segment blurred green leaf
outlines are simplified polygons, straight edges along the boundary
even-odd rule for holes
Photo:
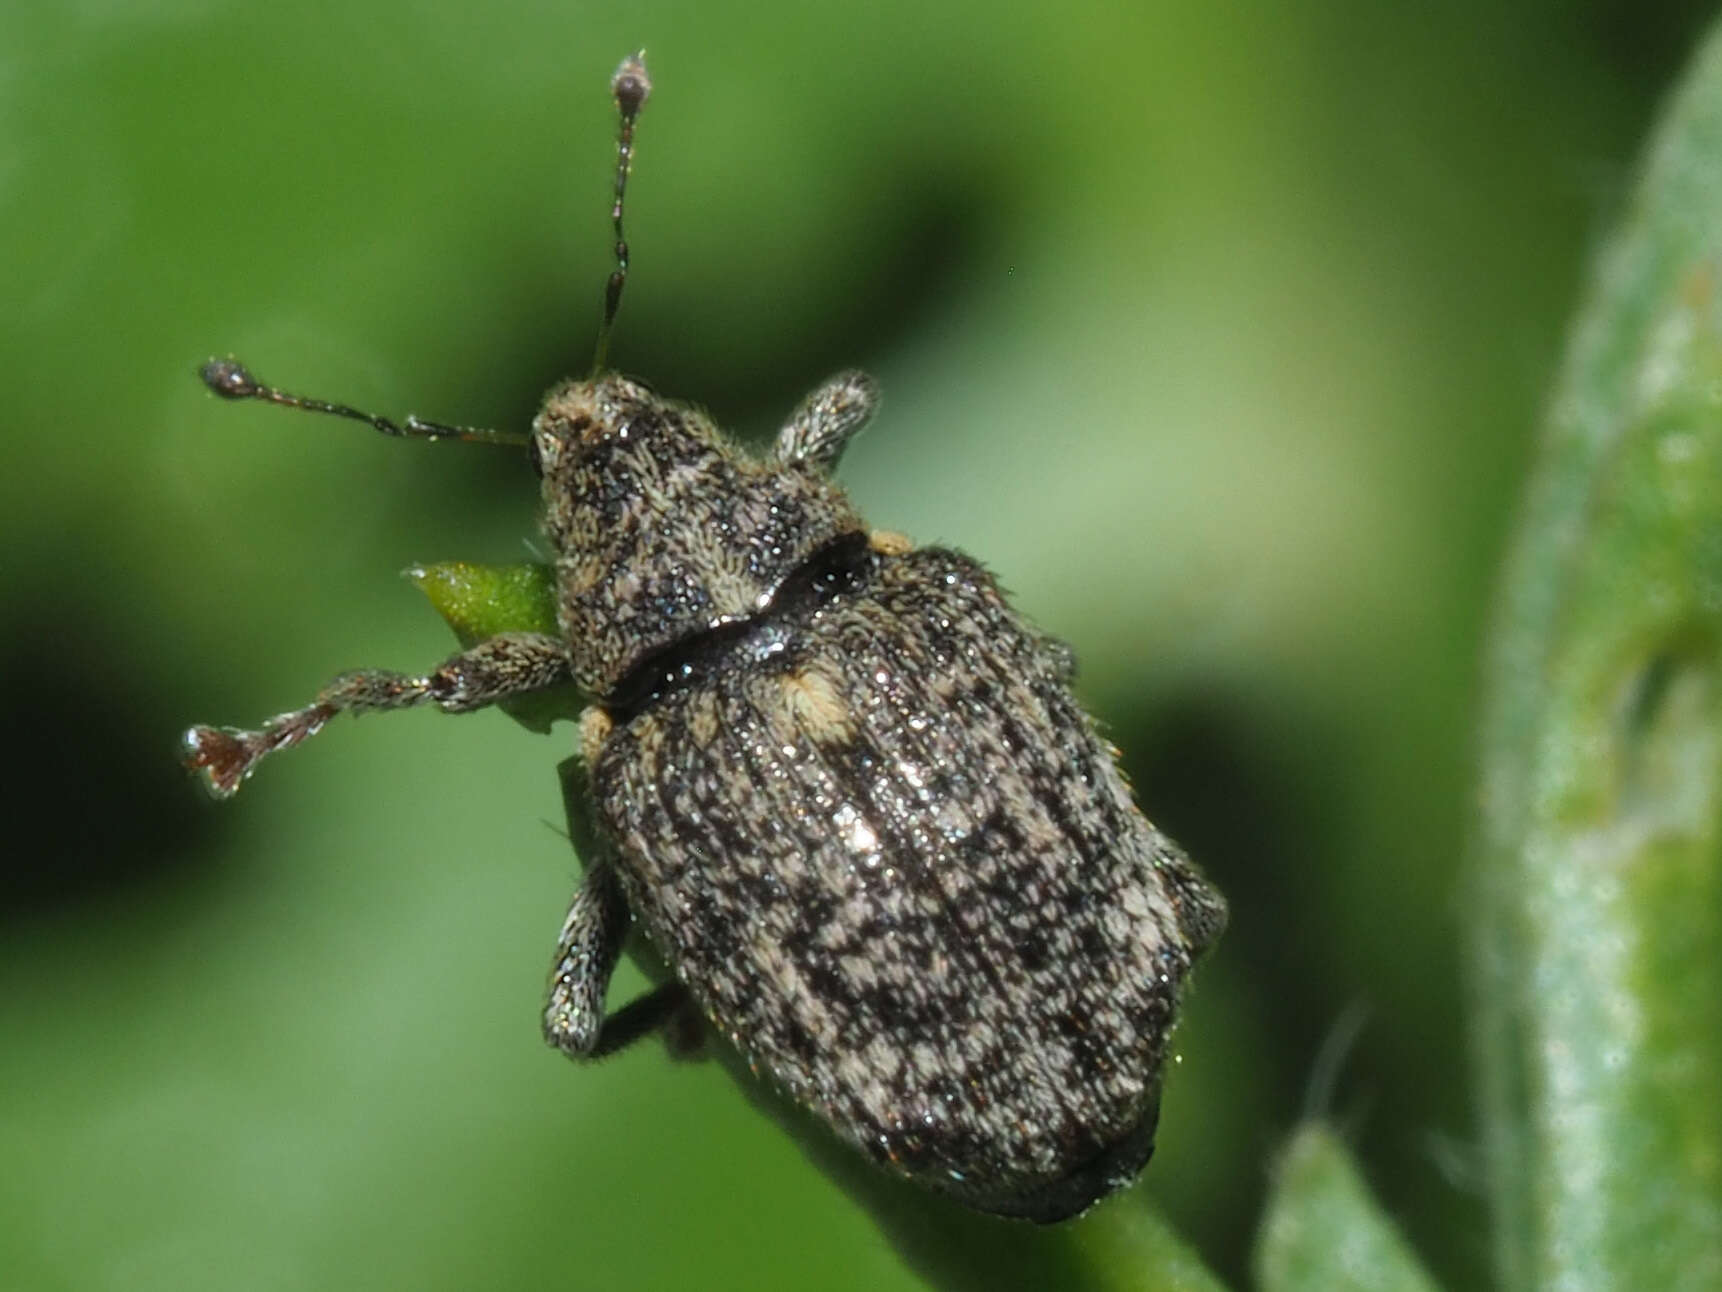
[[[1605,251],[1571,341],[1522,527],[1506,574],[1484,729],[1476,952],[1481,1075],[1501,1280],[1507,1288],[1714,1288],[1722,1282],[1722,716],[1722,296],[1722,38],[1711,38],[1650,145],[1645,174],[1620,231]]]
[[[1294,1135],[1278,1165],[1256,1254],[1256,1276],[1262,1292],[1431,1292],[1436,1287],[1390,1219],[1382,1213],[1340,1138],[1326,1125],[1309,1124]]]

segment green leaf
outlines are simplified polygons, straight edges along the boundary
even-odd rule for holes
[[[547,564],[525,563],[497,566],[460,562],[447,562],[409,568],[403,574],[429,598],[433,607],[453,630],[463,649],[505,631],[559,634],[555,608],[554,572]],[[578,689],[570,684],[500,703],[499,708],[530,730],[546,734],[556,719],[577,719],[581,704]]]
[[[462,562],[447,562],[409,568],[403,574],[429,598],[433,607],[453,629],[463,648],[503,632],[557,633],[554,574],[550,566],[538,562],[496,566]]]
[[[1488,679],[1473,929],[1480,1072],[1501,1281],[1506,1288],[1715,1288],[1722,1282],[1722,680],[1722,41],[1712,35],[1651,145],[1641,185],[1593,280],[1551,409],[1536,476],[1506,576]]]
[[[1436,1286],[1389,1218],[1383,1214],[1338,1136],[1323,1124],[1309,1124],[1294,1135],[1278,1165],[1256,1255],[1256,1277],[1262,1292],[1433,1292]]]

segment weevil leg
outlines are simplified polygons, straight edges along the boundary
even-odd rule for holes
[[[589,1057],[596,1051],[603,1028],[606,992],[629,930],[630,914],[620,882],[608,861],[589,855],[586,874],[571,903],[558,938],[543,1017],[544,1036],[549,1043],[573,1057]]]
[[[677,982],[662,984],[606,1017],[604,1011],[607,988],[629,932],[631,916],[613,868],[604,860],[593,861],[571,904],[558,941],[543,1018],[543,1030],[547,1042],[576,1060],[606,1057],[675,1020],[688,999],[684,988]]]
[[[508,633],[492,637],[448,659],[429,675],[416,676],[379,670],[352,671],[336,678],[307,707],[275,717],[256,730],[194,726],[184,734],[185,764],[204,773],[211,791],[223,798],[234,793],[265,756],[301,743],[319,731],[336,713],[406,708],[429,702],[450,713],[470,712],[508,698],[568,681],[570,672],[565,645],[551,636],[528,633]]]
[[[837,374],[812,392],[795,411],[779,433],[774,452],[775,460],[782,463],[805,463],[826,471],[833,469],[850,439],[874,416],[879,403],[879,390],[876,382],[864,373],[852,370]]]
[[[676,1023],[671,1039],[674,1057],[692,1057],[698,1054],[699,1040],[686,1041],[679,1022],[689,1015],[690,997],[680,982],[668,982],[651,989],[605,1019],[595,1045],[588,1055],[575,1057],[600,1058],[606,1057],[647,1036]]]
[[[604,1011],[608,986],[632,925],[625,894],[609,859],[611,847],[593,819],[588,766],[602,739],[591,709],[582,719],[582,742],[590,745],[587,754],[565,759],[558,768],[571,840],[588,870],[571,904],[559,936],[542,1023],[546,1041],[574,1059],[602,1058],[661,1028],[677,1054],[697,1052],[699,1042],[698,1017],[684,988],[671,981],[644,994],[606,1018]]]
[[[709,1026],[691,994],[684,991],[678,1008],[664,1022],[662,1032],[668,1054],[673,1059],[687,1061],[706,1057]]]

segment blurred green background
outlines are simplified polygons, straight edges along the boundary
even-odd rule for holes
[[[1607,2],[1243,5],[738,5],[682,2],[633,5],[72,4],[0,17],[0,240],[8,273],[0,336],[7,428],[0,479],[8,818],[0,931],[0,1283],[19,1288],[921,1287],[859,1211],[712,1065],[674,1065],[655,1044],[581,1071],[538,1043],[541,980],[578,866],[560,836],[554,766],[573,736],[534,737],[497,715],[346,720],[217,808],[177,771],[175,737],[191,721],[255,724],[355,665],[423,669],[451,648],[446,631],[396,571],[420,559],[519,560],[535,538],[535,483],[518,454],[386,441],[357,427],[215,402],[191,376],[198,360],[231,351],[290,388],[396,414],[523,427],[553,379],[586,370],[608,254],[612,67],[643,44],[658,87],[642,123],[629,226],[635,266],[613,360],[756,437],[839,365],[874,371],[888,404],[843,471],[874,523],[981,554],[1031,614],[1079,649],[1084,699],[1108,722],[1150,815],[1197,856],[1233,901],[1233,924],[1191,998],[1146,1190],[1221,1274],[1241,1278],[1276,1145],[1313,1108],[1345,1126],[1373,1185],[1439,1274],[1469,1287],[1486,1268],[1458,950],[1477,675],[1493,577],[1583,265],[1625,192],[1638,142],[1708,7]],[[1317,1060],[1360,1012],[1362,1028],[1342,1063]]]

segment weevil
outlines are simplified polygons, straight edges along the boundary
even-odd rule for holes
[[[249,731],[198,726],[186,733],[186,759],[219,795],[232,794],[264,756],[306,740],[337,713],[431,705],[458,714],[573,682],[584,696],[571,800],[585,869],[556,946],[543,1020],[546,1040],[577,1060],[606,1055],[695,1011],[764,1077],[877,1163],[983,1211],[1051,1223],[1076,1214],[1137,1176],[1152,1152],[1163,1064],[1186,976],[1226,923],[1224,899],[1136,806],[1110,746],[1072,696],[1074,654],[1014,611],[990,572],[965,554],[868,527],[832,476],[840,455],[878,406],[875,383],[854,371],[827,380],[790,416],[767,453],[746,452],[700,412],[607,368],[607,345],[630,265],[622,215],[638,117],[652,87],[637,55],[611,81],[620,121],[612,221],[616,244],[593,376],[553,387],[526,436],[384,417],[268,387],[235,360],[210,360],[201,375],[214,392],[359,419],[388,434],[525,444],[542,484],[544,530],[553,551],[557,633],[504,633],[476,643],[422,677],[366,669],[340,676],[306,706]],[[606,988],[631,930],[639,928],[667,968],[662,983],[628,1006],[606,1014]]]

